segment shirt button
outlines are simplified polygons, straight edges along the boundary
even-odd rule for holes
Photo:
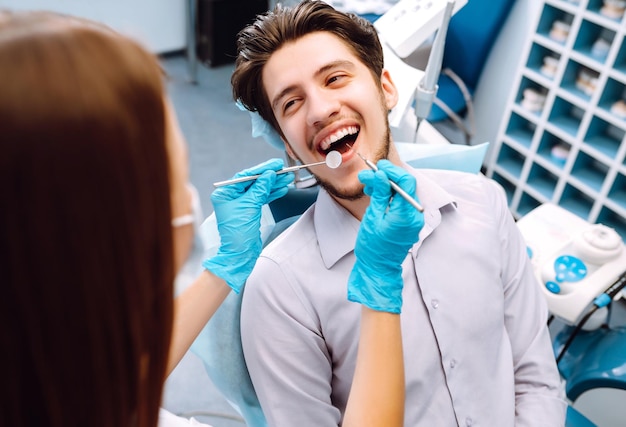
[[[471,417],[467,417],[465,421],[466,421],[466,426],[470,427],[471,426],[473,425],[473,419]]]
[[[450,368],[455,368],[457,361],[455,359],[451,359],[450,363],[449,364]]]
[[[435,309],[437,309],[439,306],[439,301],[437,299],[433,299],[432,301],[431,299],[431,306]]]

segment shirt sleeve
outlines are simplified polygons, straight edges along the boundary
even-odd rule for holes
[[[503,189],[495,182],[490,181],[495,188],[493,192],[496,219],[499,225],[499,233],[501,237],[501,252],[503,259],[502,277],[504,289],[505,326],[511,342],[514,363],[516,410],[515,427],[564,426],[567,405],[564,399],[564,392],[555,360],[547,324],[548,308],[528,256],[525,243],[506,204],[506,200]]]
[[[292,285],[279,265],[267,258],[260,257],[246,285],[242,304],[241,321],[242,343],[247,366],[265,416],[270,426],[286,426],[290,425],[323,427],[338,426],[341,418],[339,410],[331,404],[332,363],[318,321],[311,307]]]

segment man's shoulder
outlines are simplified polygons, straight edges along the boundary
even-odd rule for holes
[[[294,254],[299,253],[305,250],[313,244],[316,245],[316,237],[313,216],[314,216],[315,204],[314,204],[296,219],[292,218],[285,219],[275,225],[275,229],[280,229],[287,225],[280,233],[276,235],[272,241],[267,244],[262,253],[262,257],[269,258],[279,263]]]
[[[483,195],[497,193],[500,187],[498,183],[480,173],[471,173],[453,170],[433,169],[420,169],[413,172],[420,186],[420,178],[426,178],[432,183],[440,187],[452,195],[457,197],[462,196],[474,197],[477,195]]]
[[[487,179],[485,176],[479,173],[471,173],[462,171],[441,169],[412,169],[413,175],[417,178],[422,177],[426,177],[442,186],[454,186],[460,184],[464,185],[469,183],[476,184],[483,184]]]

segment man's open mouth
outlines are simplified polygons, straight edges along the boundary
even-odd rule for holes
[[[319,146],[319,151],[325,155],[332,151],[337,151],[343,154],[351,148],[359,135],[360,129],[358,126],[349,126],[339,130],[326,138]]]

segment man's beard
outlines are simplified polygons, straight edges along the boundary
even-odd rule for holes
[[[314,175],[316,178],[320,186],[326,190],[334,198],[351,201],[358,200],[364,197],[365,195],[363,191],[364,186],[360,185],[357,189],[350,191],[341,190],[335,186],[333,184]],[[390,128],[389,128],[387,116],[385,116],[386,126],[386,133],[382,136],[383,142],[382,146],[375,155],[373,159],[368,159],[377,164],[379,160],[388,158],[390,148],[391,140]]]
[[[382,147],[375,153],[374,158],[369,158],[373,163],[377,163],[380,159],[387,159],[389,154],[391,141],[391,134],[388,117],[388,112],[384,96],[381,89],[380,92],[380,100],[381,114],[384,116],[386,132],[382,136]],[[320,186],[326,190],[334,198],[351,201],[358,200],[365,196],[363,185],[359,185],[355,190],[349,191],[341,190],[328,181],[320,179],[318,176],[312,173]]]

